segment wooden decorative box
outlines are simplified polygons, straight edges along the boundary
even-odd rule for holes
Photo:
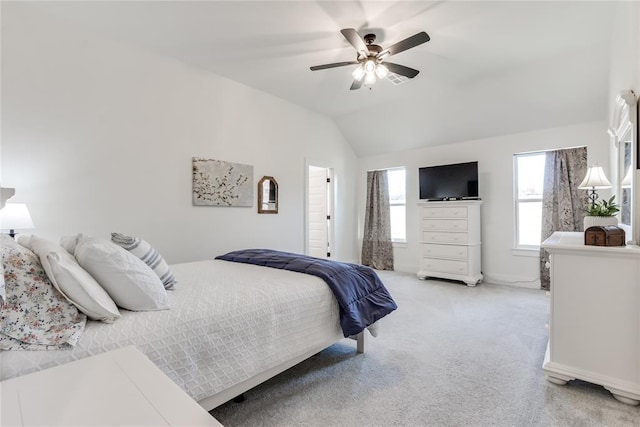
[[[584,241],[585,245],[598,246],[625,246],[625,234],[624,230],[616,226],[593,226],[586,229],[584,233]]]

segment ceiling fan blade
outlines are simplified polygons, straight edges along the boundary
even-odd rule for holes
[[[362,38],[355,29],[347,28],[340,31],[342,34],[356,50],[365,57],[369,57],[369,50],[366,44]]]
[[[364,82],[364,78],[360,80],[359,81],[354,79],[354,80],[350,88],[350,90],[356,90],[361,88]]]
[[[398,64],[386,62],[382,63],[387,67],[389,71],[409,78],[414,78],[420,71]]]
[[[358,64],[358,62],[356,61],[345,61],[347,62],[342,62],[326,64],[322,65],[315,66],[311,66],[310,69],[313,71],[326,69],[344,66]]]
[[[430,39],[429,35],[425,32],[420,32],[399,42],[398,42],[384,50],[378,54],[378,58],[382,58],[386,56],[393,55],[404,51],[424,43],[428,42]]]

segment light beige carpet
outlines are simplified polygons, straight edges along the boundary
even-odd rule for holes
[[[366,354],[356,355],[354,341],[345,340],[246,393],[246,401],[239,403],[230,402],[210,412],[227,427],[238,426],[640,426],[640,409],[617,402],[605,388],[579,381],[570,382],[567,386],[557,386],[546,381],[541,368],[547,342],[548,298],[544,292],[486,284],[471,288],[457,282],[417,280],[414,275],[392,272],[378,272],[400,307],[382,322],[379,337],[369,339]]]

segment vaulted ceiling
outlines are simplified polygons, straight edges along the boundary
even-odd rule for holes
[[[216,73],[331,117],[360,156],[487,137],[596,120],[606,119],[610,45],[615,2],[589,1],[275,1],[84,1],[32,3],[33,7],[105,35]],[[360,34],[375,33],[376,43],[385,47],[423,30],[430,34],[431,41],[392,57],[394,62],[420,70],[418,77],[398,85],[383,80],[370,87],[351,92],[353,66],[311,72],[309,66],[355,59],[355,51],[339,32],[344,28],[355,28]]]

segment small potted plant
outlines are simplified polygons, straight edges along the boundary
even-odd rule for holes
[[[614,202],[615,195],[608,200],[604,200],[590,204],[587,210],[587,216],[584,217],[584,227],[585,231],[588,227],[595,226],[603,226],[618,225],[618,220],[615,215],[620,211],[618,204]]]

